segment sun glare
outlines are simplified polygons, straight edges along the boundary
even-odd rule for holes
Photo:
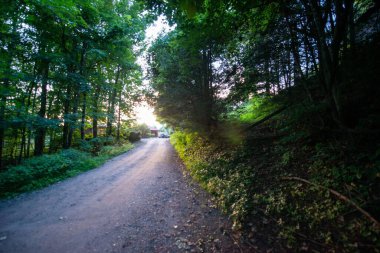
[[[155,22],[147,28],[145,32],[146,40],[150,45],[161,33],[167,33],[173,30],[176,26],[177,25],[169,26],[168,22],[165,17],[161,15],[162,16],[159,16]]]
[[[159,16],[156,21],[147,28],[145,32],[145,45],[146,43],[149,47],[153,41],[162,33],[168,33],[176,27],[174,26],[169,26],[167,21],[164,16]],[[154,109],[145,103],[141,103],[141,104],[135,107],[134,110],[136,117],[136,121],[141,124],[143,123],[148,125],[150,127],[161,128],[162,126],[157,120],[154,114]],[[145,76],[147,71],[146,53],[142,53],[144,54],[138,57],[137,63],[141,66]],[[144,84],[149,86],[149,82],[146,78]]]
[[[154,114],[154,109],[145,104],[144,104],[137,106],[135,109],[136,119],[138,123],[142,124],[146,124],[150,127],[162,128],[161,127],[162,125],[158,122],[157,121],[156,117]]]

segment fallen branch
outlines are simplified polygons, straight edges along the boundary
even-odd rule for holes
[[[377,229],[379,229],[380,228],[380,224],[373,216],[363,209],[350,199],[349,198],[334,190],[320,185],[316,184],[305,179],[304,179],[297,177],[283,177],[284,180],[294,180],[299,181],[327,190],[331,193],[338,197],[340,199],[348,203],[358,210],[360,212],[369,220],[374,224]]]

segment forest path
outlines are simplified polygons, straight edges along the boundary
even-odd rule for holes
[[[134,150],[114,158],[96,169],[35,192],[24,194],[17,198],[0,202],[0,252],[5,253],[40,252],[171,252],[241,252],[246,250],[235,244],[230,229],[231,225],[227,218],[220,214],[209,199],[209,195],[199,188],[184,172],[181,162],[167,139],[150,139],[142,141]]]

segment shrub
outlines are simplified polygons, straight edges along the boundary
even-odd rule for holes
[[[220,150],[209,141],[201,137],[196,133],[175,132],[171,137],[171,142],[184,162],[191,175],[208,191],[214,196],[217,203],[224,211],[230,214],[236,228],[240,228],[244,219],[251,209],[248,194],[248,190],[253,181],[252,169],[243,163],[239,162],[239,158],[241,154],[241,150],[235,151],[225,152],[225,150]]]
[[[115,139],[112,137],[96,137],[98,138],[93,138],[85,143],[86,144],[82,144],[81,147],[84,151],[89,152],[94,155],[99,155],[99,153],[103,147],[107,145],[111,145],[115,144]]]
[[[81,140],[78,147],[79,149],[80,150],[85,152],[92,153],[93,146],[91,144],[91,139],[87,140]]]
[[[8,169],[0,174],[0,198],[13,196],[19,193],[36,189],[41,188],[48,185],[68,177],[74,176],[81,172],[97,167],[111,157],[121,154],[133,148],[133,144],[127,143],[122,145],[112,146],[104,146],[107,140],[100,138],[95,138],[87,142],[81,142],[80,146],[81,150],[71,149],[63,150],[59,153],[39,156],[28,159],[24,161],[20,165],[8,168]],[[96,158],[91,154],[97,154]]]
[[[129,139],[130,142],[136,142],[140,140],[141,138],[140,133],[138,132],[131,132],[128,139]]]
[[[303,138],[290,140],[280,139],[274,142],[247,144],[237,147],[223,147],[206,138],[195,133],[175,132],[171,137],[171,141],[192,176],[208,191],[213,195],[220,208],[231,216],[235,228],[240,228],[248,221],[254,223],[258,234],[268,234],[286,247],[296,249],[305,244],[305,239],[311,238],[317,244],[312,246],[320,252],[368,252],[368,247],[374,252],[380,252],[380,241],[377,228],[362,214],[356,211],[352,206],[338,198],[324,187],[334,190],[348,197],[377,219],[379,211],[378,184],[380,149],[373,149],[367,152],[357,153],[353,147],[342,142],[324,140],[319,143],[304,143]],[[316,185],[311,185],[287,179],[296,177],[306,179]]]
[[[130,143],[126,143],[124,144],[112,146],[105,146],[101,149],[100,154],[100,156],[108,156],[110,157],[118,155],[123,153],[133,148],[133,145]]]

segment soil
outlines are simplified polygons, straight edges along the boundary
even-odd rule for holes
[[[114,158],[98,168],[39,191],[23,194],[16,198],[0,202],[0,253],[46,252],[176,252],[255,252],[252,248],[240,243],[238,235],[230,231],[231,223],[227,217],[219,212],[208,194],[201,189],[187,174],[177,155],[167,139],[144,139],[136,148],[129,152]]]

